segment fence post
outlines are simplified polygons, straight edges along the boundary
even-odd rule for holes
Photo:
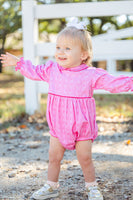
[[[36,4],[37,3],[33,0],[23,0],[22,3],[22,17],[23,35],[23,54],[25,59],[27,59],[31,60],[33,64],[37,64],[37,59],[35,56],[35,43],[37,42],[38,38],[38,21],[34,16],[34,7]],[[39,109],[39,100],[38,87],[38,83],[29,79],[25,78],[25,99],[26,109],[26,113],[31,114],[32,114],[37,110]]]
[[[115,75],[116,73],[116,60],[111,59],[107,59],[107,71],[111,74]]]

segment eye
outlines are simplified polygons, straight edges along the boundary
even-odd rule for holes
[[[70,48],[68,47],[66,47],[66,50],[70,50]]]
[[[61,48],[58,46],[56,46],[56,49],[59,50]]]

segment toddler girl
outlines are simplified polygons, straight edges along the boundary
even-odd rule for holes
[[[59,185],[58,180],[60,169],[60,163],[64,155],[65,149],[73,150],[76,149],[77,157],[83,171],[85,182],[85,186],[88,193],[88,200],[103,200],[103,197],[98,187],[95,177],[95,171],[92,160],[92,143],[98,135],[98,128],[96,121],[95,101],[93,97],[93,91],[96,89],[103,89],[113,93],[125,92],[130,90],[133,91],[133,77],[129,77],[123,75],[115,77],[107,72],[107,71],[100,68],[91,67],[92,53],[92,49],[91,36],[82,23],[74,22],[70,23],[59,33],[57,38],[55,56],[56,62],[49,61],[44,65],[40,65],[34,66],[30,60],[25,60],[21,57],[20,60],[16,57],[8,53],[4,54],[0,57],[4,66],[16,66],[16,70],[20,70],[21,74],[30,79],[40,81],[45,81],[49,83],[49,88],[47,104],[47,119],[50,131],[49,165],[48,166],[48,177],[43,187],[37,191],[32,196],[33,198],[38,200],[50,198],[58,196]]]

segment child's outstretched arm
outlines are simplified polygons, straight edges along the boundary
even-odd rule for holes
[[[16,71],[19,70],[22,75],[32,80],[43,81],[49,82],[50,72],[53,65],[53,62],[51,61],[49,61],[45,64],[47,65],[40,65],[34,66],[31,62],[30,60],[24,60],[24,59],[22,56],[20,59],[11,54],[7,53],[6,54],[2,54],[0,58],[2,60],[3,66],[15,66]]]
[[[94,72],[92,76],[93,77],[92,79],[92,83],[93,89],[103,89],[108,91],[112,93],[115,93],[126,92],[130,90],[133,91],[133,76],[131,77],[130,77],[123,75],[117,76],[117,77],[110,74],[105,70],[104,70],[100,68],[94,68]]]

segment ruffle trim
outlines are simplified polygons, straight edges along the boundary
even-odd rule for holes
[[[16,71],[20,70],[25,63],[24,58],[25,57],[21,57],[19,61],[17,63],[15,69]]]
[[[57,65],[61,73],[64,69],[64,71],[81,71],[88,68],[90,67],[84,64],[82,64],[76,67],[70,68],[65,68],[61,66],[58,64]]]
[[[133,76],[131,76],[132,83],[131,90],[132,92],[133,90]]]

